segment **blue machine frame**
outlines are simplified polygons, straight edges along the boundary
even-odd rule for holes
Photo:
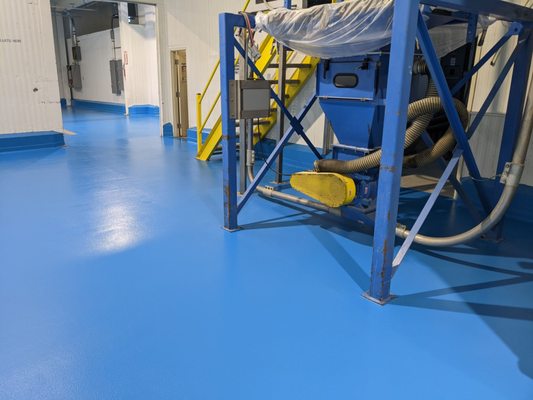
[[[479,220],[494,204],[496,197],[492,195],[480,184],[481,176],[469,142],[510,71],[514,67],[497,173],[501,173],[513,154],[522,118],[533,50],[532,28],[533,10],[498,0],[411,0],[395,2],[385,117],[384,121],[382,155],[379,177],[376,214],[374,226],[374,244],[370,286],[364,297],[383,305],[391,299],[391,280],[428,216],[447,181],[452,183],[475,218]],[[395,244],[403,158],[403,149],[412,75],[414,48],[417,39],[441,98],[457,142],[451,161],[440,160],[444,173],[395,258]],[[303,138],[318,159],[322,157],[306,135],[301,123],[317,99],[316,94],[310,98],[299,115],[293,116],[272,90],[272,97],[289,121],[290,126],[243,195],[238,196],[237,171],[237,138],[235,121],[230,118],[229,101],[230,81],[235,79],[234,65],[236,48],[244,57],[244,50],[234,37],[234,28],[246,26],[243,16],[225,13],[220,15],[221,95],[222,99],[224,227],[230,231],[238,230],[238,215],[294,133]],[[475,38],[478,15],[492,15],[500,19],[512,22],[508,31],[482,59],[473,67],[456,86],[450,89],[430,38],[420,4],[452,9],[470,22],[469,37],[472,42]],[[518,36],[517,45],[478,114],[467,131],[463,128],[452,98],[492,57],[513,36]],[[475,183],[484,210],[479,211],[468,198],[459,181],[451,175],[462,157]],[[501,191],[501,184],[495,180],[492,184],[492,193]],[[250,68],[257,76],[262,77],[253,62],[249,62]],[[429,136],[425,135],[426,144],[432,144]],[[256,22],[251,18],[252,27]]]

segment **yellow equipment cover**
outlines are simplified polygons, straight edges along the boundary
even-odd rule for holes
[[[356,195],[356,189],[355,182],[349,177],[336,173],[330,173],[326,172],[322,173],[308,171],[310,172],[302,172],[292,175],[290,182],[292,187],[296,190],[330,207],[335,208],[352,203]]]

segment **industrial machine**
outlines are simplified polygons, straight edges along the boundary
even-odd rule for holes
[[[533,10],[498,0],[437,0],[407,1],[365,0],[359,9],[355,2],[323,6],[307,13],[285,10],[268,15],[224,14],[220,15],[223,168],[224,172],[224,227],[231,232],[238,229],[238,214],[254,193],[324,211],[371,227],[374,231],[374,250],[370,287],[365,297],[383,305],[391,299],[390,289],[392,278],[413,242],[429,246],[451,246],[467,242],[483,235],[501,235],[499,225],[519,185],[532,129],[533,95],[527,93],[533,47],[531,35]],[[251,40],[255,27],[266,31],[286,47],[321,57],[316,73],[316,90],[298,115],[291,115],[285,104],[285,82],[279,80],[277,94],[269,85],[262,72],[255,64]],[[501,180],[482,181],[469,141],[513,66],[512,84],[498,170]],[[442,176],[414,225],[408,228],[397,223],[402,172],[437,162],[442,166]],[[451,183],[476,222],[471,230],[449,237],[429,237],[418,234],[447,181]],[[517,45],[477,116],[471,122],[465,104],[470,80],[511,37],[518,37]],[[270,170],[275,168],[277,177],[281,177],[283,149],[295,134],[302,138],[316,157],[314,165],[291,176],[289,192],[283,184],[264,186],[259,185]],[[279,113],[289,121],[290,127],[278,137],[275,148],[258,170],[254,169],[255,159],[253,121],[271,113],[271,99]],[[303,128],[302,121],[318,100],[339,143],[331,143],[331,152],[327,157],[313,145]],[[491,20],[487,17],[509,21],[509,31],[474,66],[474,50]],[[464,45],[442,53],[432,38],[432,28],[452,28],[464,24]],[[462,157],[475,184],[482,209],[477,208],[454,174]],[[316,26],[314,18],[329,22],[310,32],[319,36],[308,39],[298,36],[306,24]],[[235,47],[243,60],[242,79],[235,80]],[[395,255],[395,237],[405,239],[401,248]],[[445,115],[448,120],[438,128],[431,123]],[[237,144],[236,120],[240,127],[239,150]],[[358,31],[371,32],[366,36],[358,37]],[[235,36],[235,28],[241,28],[241,35]]]

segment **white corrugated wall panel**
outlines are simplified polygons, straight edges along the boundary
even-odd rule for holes
[[[0,72],[0,134],[43,131],[62,131],[62,126],[58,79],[56,65],[52,24],[50,4],[50,0],[0,0]]]

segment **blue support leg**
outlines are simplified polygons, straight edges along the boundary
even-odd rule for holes
[[[230,81],[235,79],[234,63],[235,61],[234,44],[234,25],[232,16],[228,14],[221,14],[219,18],[220,42],[220,68],[221,90],[222,118],[223,179],[224,217],[224,228],[230,231],[234,231],[238,229],[237,187],[237,148],[236,125],[234,120],[230,118],[229,103],[229,89]]]
[[[395,1],[390,62],[387,93],[386,114],[384,123],[382,156],[380,169],[375,228],[373,256],[370,287],[365,297],[380,304],[384,304],[390,300],[390,289],[393,270],[392,264],[394,253],[395,237],[402,170],[407,114],[411,87],[413,62],[419,1]]]

